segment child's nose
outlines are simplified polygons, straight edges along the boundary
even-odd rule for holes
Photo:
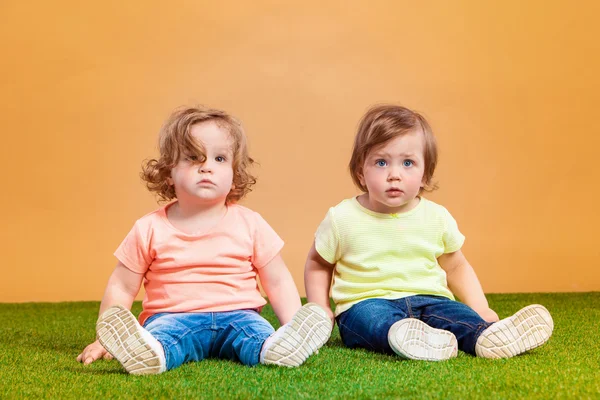
[[[401,180],[401,175],[399,170],[395,168],[391,168],[388,177],[388,181]]]
[[[209,162],[205,162],[199,165],[199,169],[198,167],[199,172],[204,173],[212,172],[212,167]]]

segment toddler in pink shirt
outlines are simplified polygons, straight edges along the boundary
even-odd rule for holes
[[[148,188],[170,203],[139,219],[115,252],[118,263],[109,280],[100,308],[100,315],[96,326],[97,340],[86,347],[76,359],[87,365],[101,358],[116,358],[130,374],[158,374],[187,362],[196,361],[211,357],[235,360],[250,366],[260,363],[293,367],[300,365],[327,341],[332,329],[331,321],[322,307],[311,303],[301,306],[297,288],[280,254],[284,242],[259,214],[235,203],[249,191],[256,179],[247,171],[253,161],[248,154],[245,135],[240,123],[226,112],[200,107],[188,107],[175,111],[164,124],[159,137],[160,157],[144,164],[142,175]],[[258,277],[282,326],[277,331],[258,313],[266,302],[258,290]],[[142,312],[137,320],[129,310],[143,282],[145,290]]]

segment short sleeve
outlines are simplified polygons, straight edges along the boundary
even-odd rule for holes
[[[444,253],[451,253],[459,250],[463,245],[465,240],[465,236],[459,231],[456,220],[452,216],[444,207],[443,211],[444,221],[444,230],[442,238],[444,247]]]
[[[335,264],[341,257],[339,238],[338,232],[334,220],[334,209],[330,208],[325,218],[319,226],[315,235],[315,249],[324,260],[331,264]]]
[[[258,269],[259,269],[265,266],[276,256],[280,253],[284,245],[283,241],[268,223],[263,219],[261,215],[255,212],[255,225],[253,242],[253,255],[252,264]]]
[[[129,269],[134,272],[141,274],[145,274],[153,260],[148,243],[149,231],[148,233],[149,227],[144,228],[139,220],[136,223],[114,253],[115,257]]]

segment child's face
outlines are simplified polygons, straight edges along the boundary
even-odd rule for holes
[[[395,213],[408,211],[418,204],[417,196],[423,186],[424,164],[424,133],[419,129],[397,137],[371,150],[365,160],[360,178],[361,183],[368,188],[368,194],[366,198],[367,206],[371,210],[382,213]]]
[[[211,121],[200,123],[192,126],[190,132],[193,137],[202,144],[206,152],[206,160],[200,164],[193,156],[182,157],[171,171],[171,176],[167,183],[174,185],[177,197],[180,202],[185,202],[211,204],[222,202],[224,203],[233,185],[233,164],[232,141],[228,132]]]

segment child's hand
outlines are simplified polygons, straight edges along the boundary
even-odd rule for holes
[[[498,317],[497,313],[488,307],[489,308],[478,311],[478,314],[487,322],[495,322],[499,321],[499,317]]]
[[[77,361],[87,365],[101,358],[108,360],[113,359],[113,356],[105,350],[98,340],[88,345],[77,358]]]

